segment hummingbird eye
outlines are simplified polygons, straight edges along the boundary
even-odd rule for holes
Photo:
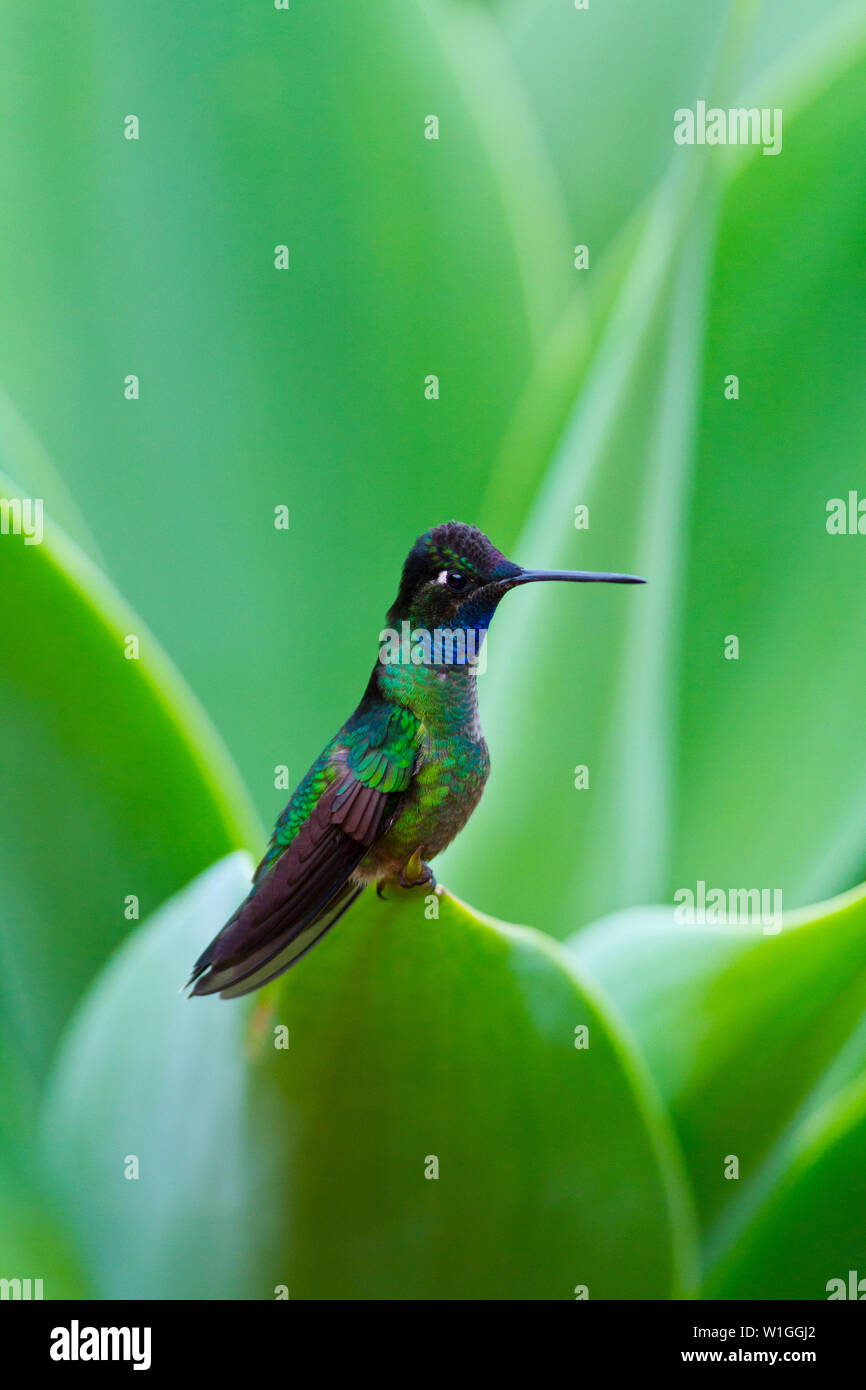
[[[455,592],[461,592],[465,590],[469,583],[468,577],[461,572],[456,570],[449,570],[444,572],[440,582],[444,582],[449,589]]]

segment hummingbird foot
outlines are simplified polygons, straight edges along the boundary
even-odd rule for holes
[[[419,846],[402,869],[398,880],[401,887],[410,888],[425,886],[436,889],[436,879],[430,866],[421,859],[421,846]]]

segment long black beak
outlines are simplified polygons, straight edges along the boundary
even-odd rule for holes
[[[626,584],[642,584],[647,581],[639,577],[627,574],[581,571],[542,570],[523,570],[520,574],[507,581],[509,587],[540,581],[599,582]]]

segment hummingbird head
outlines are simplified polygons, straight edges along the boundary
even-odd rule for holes
[[[472,630],[482,638],[500,601],[509,590],[526,583],[551,580],[586,582],[642,583],[642,579],[630,575],[579,571],[528,570],[507,559],[477,527],[453,521],[431,529],[416,541],[405,562],[399,592],[388,614],[388,621],[394,626],[405,620],[420,628]]]

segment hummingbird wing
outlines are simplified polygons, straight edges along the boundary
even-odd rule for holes
[[[191,977],[194,996],[218,992],[227,999],[260,987],[289,967],[333,925],[363,890],[350,878],[373,842],[393,821],[402,795],[409,787],[418,757],[420,722],[409,709],[384,702],[370,683],[364,701],[300,784],[275,827],[268,850],[256,871],[250,894],[195,964]]]

